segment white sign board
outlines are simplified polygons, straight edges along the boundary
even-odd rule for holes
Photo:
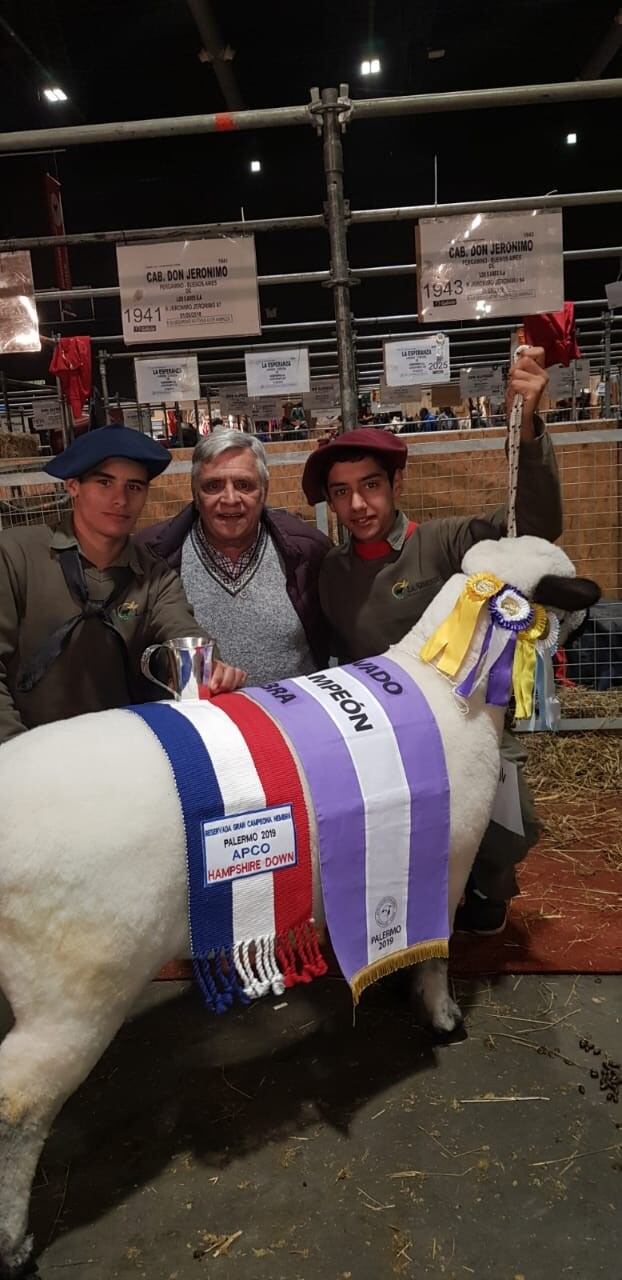
[[[588,358],[572,362],[569,366],[555,365],[547,369],[549,380],[546,394],[552,399],[571,398],[573,394],[581,393],[585,387],[589,387],[590,368]]]
[[[198,367],[196,355],[188,357],[164,357],[160,359],[134,359],[137,390],[137,399],[140,404],[159,404],[185,400],[198,400],[200,395]]]
[[[281,419],[283,412],[283,407],[284,401],[277,398],[264,396],[256,399],[250,402],[250,412],[255,420]]]
[[[150,434],[151,422],[150,413],[146,411],[142,412],[139,408],[123,407],[123,424],[127,427],[134,430],[144,431]]]
[[[304,407],[315,414],[325,412],[331,413],[339,411],[341,401],[339,379],[312,379],[309,393],[304,396]]]
[[[0,354],[41,351],[30,253],[26,251],[0,253]]]
[[[613,309],[622,306],[622,280],[620,280],[607,284],[605,287],[609,309]]]
[[[462,398],[485,396],[502,400],[505,391],[504,386],[502,366],[498,365],[485,366],[484,365],[460,369],[460,393]]]
[[[310,391],[309,359],[307,347],[281,350],[246,352],[245,357],[247,389],[250,397],[279,394],[301,394]]]
[[[520,213],[494,213],[422,219],[417,228],[417,274],[419,319],[425,323],[480,319],[501,316],[519,316],[561,310],[564,300],[561,210],[528,210]]]
[[[220,388],[218,395],[221,416],[231,415],[236,416],[242,416],[250,414],[250,404],[245,383],[231,383]]]
[[[406,340],[389,341],[384,343],[384,363],[386,384],[390,387],[398,387],[447,382],[450,376],[449,338],[444,333],[438,333],[425,337]]]
[[[32,416],[33,430],[37,432],[62,429],[63,425],[61,406],[57,399],[33,399],[33,412]]]
[[[373,415],[390,414],[402,413],[402,404],[396,401],[387,401],[375,402],[371,405]]]
[[[248,236],[116,247],[124,339],[127,344],[236,335],[257,334],[261,332],[254,237]]]
[[[206,885],[229,882],[297,865],[297,846],[291,805],[287,804],[273,809],[264,809],[203,822],[204,880]]]

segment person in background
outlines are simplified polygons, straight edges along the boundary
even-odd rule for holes
[[[398,643],[420,618],[441,587],[461,566],[465,552],[477,541],[503,531],[507,516],[503,507],[486,520],[473,517],[436,519],[417,525],[398,508],[408,445],[389,433],[361,429],[344,435],[309,454],[301,483],[310,504],[326,500],[350,536],[348,544],[331,549],[320,571],[320,602],[340,646],[338,658],[351,661],[385,652],[389,645]],[[536,411],[549,379],[543,370],[544,351],[532,349],[513,365],[508,382],[508,412],[516,393],[524,397],[517,502],[518,531],[556,540],[562,529],[561,494],[552,443]],[[495,934],[506,926],[506,900],[518,892],[513,869],[539,837],[540,828],[521,771],[527,753],[511,734],[505,733],[501,754],[516,767],[525,836],[519,836],[492,821],[484,837],[455,927],[483,934]]]
[[[144,546],[138,547],[130,538],[146,502],[150,480],[162,473],[171,461],[168,451],[147,436],[125,427],[107,426],[82,436],[44,467],[48,474],[64,481],[74,508],[54,529],[44,524],[0,532],[0,744],[31,728],[60,719],[162,697],[156,686],[141,675],[140,661],[147,646],[180,636],[214,635],[206,617],[198,624],[177,575]],[[244,673],[216,660],[209,687],[212,693],[230,691],[243,684]]]
[[[144,530],[136,539],[181,573],[182,581],[199,623],[209,620],[227,657],[248,672],[248,684],[262,684],[279,677],[292,677],[313,672],[328,661],[330,650],[328,629],[320,607],[318,582],[321,564],[331,545],[325,535],[298,517],[266,505],[269,480],[266,455],[259,438],[229,429],[199,442],[192,457],[192,502],[172,520]]]

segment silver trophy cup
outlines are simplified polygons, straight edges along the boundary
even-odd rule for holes
[[[144,675],[153,682],[173,694],[175,700],[190,700],[205,699],[209,697],[208,687],[211,676],[214,642],[206,637],[175,637],[158,644],[149,646],[144,652],[141,659],[141,669]],[[160,653],[165,664],[165,682],[154,675],[151,670],[151,658],[156,651]]]

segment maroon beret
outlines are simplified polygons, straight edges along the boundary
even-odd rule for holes
[[[396,469],[404,469],[407,459],[407,445],[391,432],[373,428],[367,427],[346,431],[328,440],[320,441],[317,448],[308,456],[302,475],[302,487],[308,502],[311,506],[326,499],[325,489],[326,477],[336,455],[348,449],[392,459],[393,465]]]

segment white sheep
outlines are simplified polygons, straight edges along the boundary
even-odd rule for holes
[[[26,1234],[30,1188],[38,1159],[55,1114],[100,1058],[143,988],[166,962],[189,953],[184,828],[169,765],[160,745],[140,718],[113,710],[50,724],[15,738],[0,749],[0,987],[12,1007],[15,1023],[0,1046],[0,1277],[13,1279],[34,1272],[31,1237]],[[415,628],[388,654],[421,686],[442,734],[450,788],[450,848],[449,913],[452,921],[492,809],[499,772],[499,746],[505,709],[486,705],[481,688],[473,696],[466,716],[446,679],[418,657],[423,643],[452,609],[464,585],[465,575],[455,575],[442,589]],[[564,627],[566,611],[583,609],[598,597],[596,585],[574,577],[573,565],[558,547],[533,537],[477,543],[466,555],[463,566],[466,575],[485,570],[558,611]],[[445,961],[428,961],[417,967],[413,984],[435,1030],[449,1033],[462,1016],[448,993]],[[315,917],[323,921],[316,838],[313,855]],[[471,653],[475,653],[485,623],[480,621]]]

